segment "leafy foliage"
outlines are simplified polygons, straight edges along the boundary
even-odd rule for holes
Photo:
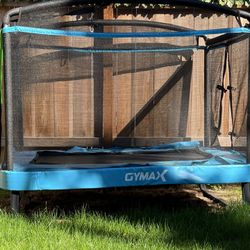
[[[245,7],[250,7],[250,0],[200,0],[205,2],[218,4],[224,6],[240,8]],[[0,3],[9,3],[26,2],[28,3],[33,2],[39,2],[50,1],[54,1],[52,0],[0,0]],[[147,4],[146,6],[148,6]]]
[[[201,1],[209,3],[217,4],[223,6],[238,8],[246,8],[250,7],[250,0],[199,0]],[[159,7],[163,7],[166,5],[162,4],[141,4],[140,7],[146,8],[150,7],[152,8]],[[130,5],[128,4],[122,4],[125,6]]]
[[[224,6],[233,7],[241,8],[242,7],[250,7],[250,0],[202,0],[205,2],[209,2],[217,4]]]

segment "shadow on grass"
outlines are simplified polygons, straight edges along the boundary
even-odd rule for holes
[[[202,249],[208,247],[208,249],[227,249],[231,250],[240,249],[250,249],[250,208],[246,206],[233,206],[226,209],[221,208],[217,209],[209,207],[207,203],[203,200],[198,199],[192,194],[178,190],[170,192],[166,192],[164,188],[150,189],[138,189],[94,192],[69,192],[50,195],[50,199],[46,201],[46,196],[42,193],[38,202],[32,196],[33,202],[28,205],[31,212],[38,204],[41,210],[43,209],[40,203],[42,199],[48,212],[54,208],[58,208],[69,216],[65,215],[66,220],[62,223],[52,224],[61,230],[73,234],[77,233],[90,234],[94,237],[110,237],[125,242],[136,242],[143,239],[145,234],[142,235],[128,231],[126,234],[118,227],[114,228],[105,227],[102,223],[79,223],[74,220],[74,211],[81,209],[84,203],[86,212],[86,216],[92,216],[97,214],[102,217],[105,223],[122,220],[136,229],[140,225],[144,230],[148,230],[147,236],[147,240],[158,245],[159,242],[167,247],[171,242],[171,246],[181,249],[192,249],[197,246]],[[157,235],[149,233],[152,227],[157,228]]]

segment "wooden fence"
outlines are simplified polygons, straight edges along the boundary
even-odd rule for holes
[[[203,140],[204,134],[204,55],[202,50],[195,52],[192,57],[192,62],[186,62],[186,67],[176,85],[172,87],[170,91],[165,93],[154,107],[149,107],[152,97],[157,97],[157,92],[165,87],[166,81],[176,71],[176,67],[163,67],[156,69],[150,69],[140,72],[134,73],[114,74],[112,66],[104,66],[102,74],[101,93],[92,84],[94,76],[90,79],[70,81],[65,82],[61,81],[35,84],[24,96],[23,105],[24,118],[23,122],[25,146],[66,146],[80,145],[89,146],[101,144],[108,145],[115,143],[121,145],[148,145],[166,142],[194,139]],[[173,24],[183,27],[198,29],[210,29],[236,26],[235,18],[210,13],[205,11],[199,13],[191,9],[179,9],[151,10],[149,15],[145,9],[135,9],[133,15],[127,13],[127,9],[118,9],[106,8],[104,12],[104,19],[132,19],[149,20]],[[222,125],[222,137],[227,139],[230,128],[229,105],[225,104],[224,121]],[[65,45],[74,43],[71,38],[61,42]],[[0,8],[0,14],[6,11],[6,8]],[[111,59],[107,56],[103,59],[107,61]],[[36,55],[43,53],[38,50]]]

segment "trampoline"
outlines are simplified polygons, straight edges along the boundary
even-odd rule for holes
[[[126,1],[127,4],[105,0],[100,3],[86,0],[62,0],[40,3],[11,10],[4,17],[3,39],[4,59],[4,91],[2,109],[2,136],[5,142],[2,146],[3,159],[0,172],[0,188],[11,191],[11,206],[14,211],[19,211],[20,191],[84,189],[175,184],[215,184],[242,183],[244,200],[250,203],[250,173],[249,154],[250,150],[249,83],[249,26],[250,14],[243,11],[193,0],[160,1],[156,0],[149,2],[159,7],[152,8],[148,1]],[[223,22],[217,24],[216,28],[207,29],[203,19],[192,24],[180,25],[179,14],[188,13],[187,17],[208,11],[211,15],[216,14]]]

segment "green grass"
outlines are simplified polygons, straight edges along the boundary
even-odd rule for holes
[[[0,214],[0,249],[68,249],[100,249],[104,250],[115,249],[192,249],[249,249],[250,245],[250,207],[241,205],[234,205],[225,209],[193,208],[178,209],[177,211],[164,211],[157,207],[121,211],[110,214],[83,211],[74,213],[70,215],[57,215],[56,213],[40,212],[28,217],[21,215],[14,215],[1,211]]]

